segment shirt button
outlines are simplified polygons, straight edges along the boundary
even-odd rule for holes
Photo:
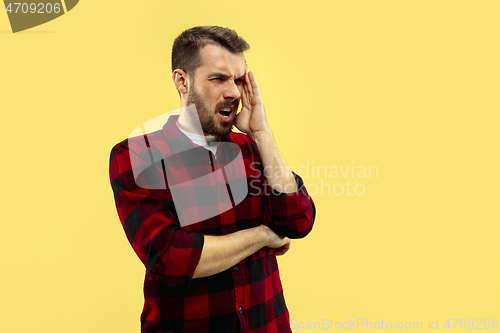
[[[232,269],[234,269],[234,271],[238,272],[239,271],[239,267],[236,266]]]
[[[212,160],[210,160],[209,163],[210,166],[214,166],[212,165],[214,164]]]
[[[239,313],[241,314],[243,311],[241,305],[238,310]]]

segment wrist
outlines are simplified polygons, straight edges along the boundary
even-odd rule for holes
[[[273,138],[273,137],[272,133],[268,125],[266,124],[265,128],[264,128],[261,130],[255,131],[251,133],[251,137],[253,140],[257,145],[268,141],[268,140]]]
[[[270,231],[271,233],[271,229],[265,225],[262,224],[257,227],[258,228],[260,233],[259,238],[261,241],[261,247],[268,246],[266,245],[270,242],[271,236]]]

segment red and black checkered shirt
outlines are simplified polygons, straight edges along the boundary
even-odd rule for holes
[[[290,332],[289,316],[283,294],[276,257],[268,254],[264,247],[229,269],[208,277],[192,279],[203,248],[204,235],[224,235],[264,224],[277,233],[292,238],[302,238],[311,231],[315,215],[315,207],[299,176],[295,175],[299,191],[295,193],[275,193],[267,183],[260,157],[253,141],[245,134],[231,133],[228,139],[218,145],[216,157],[208,150],[191,142],[175,125],[178,116],[171,116],[163,129],[146,135],[130,138],[116,145],[112,150],[110,160],[110,178],[119,217],[129,242],[146,268],[144,287],[145,302],[141,318],[142,332],[215,332]]]

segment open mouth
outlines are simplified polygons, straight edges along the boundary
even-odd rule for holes
[[[221,110],[220,109],[219,113],[224,116],[227,117],[229,116],[231,112],[231,108],[225,108]]]
[[[230,116],[231,116],[232,108],[224,108],[220,110],[219,109],[219,114],[221,115],[224,120],[229,120]]]

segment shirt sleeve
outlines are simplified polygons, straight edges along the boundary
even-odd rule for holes
[[[292,172],[295,178],[297,185],[297,192],[291,193],[281,193],[274,190],[268,185],[264,175],[262,181],[264,188],[264,195],[262,199],[263,203],[263,223],[275,232],[293,239],[302,238],[306,236],[312,229],[316,213],[314,202],[307,191],[300,176]]]
[[[134,178],[130,156],[135,153],[128,148],[126,144],[120,143],[112,149],[110,159],[110,178],[119,217],[127,237],[134,251],[145,266],[148,278],[152,280],[159,279],[167,285],[182,285],[189,286],[200,258],[204,242],[203,234],[182,230],[179,223],[170,191],[168,189],[156,190],[138,186]]]

